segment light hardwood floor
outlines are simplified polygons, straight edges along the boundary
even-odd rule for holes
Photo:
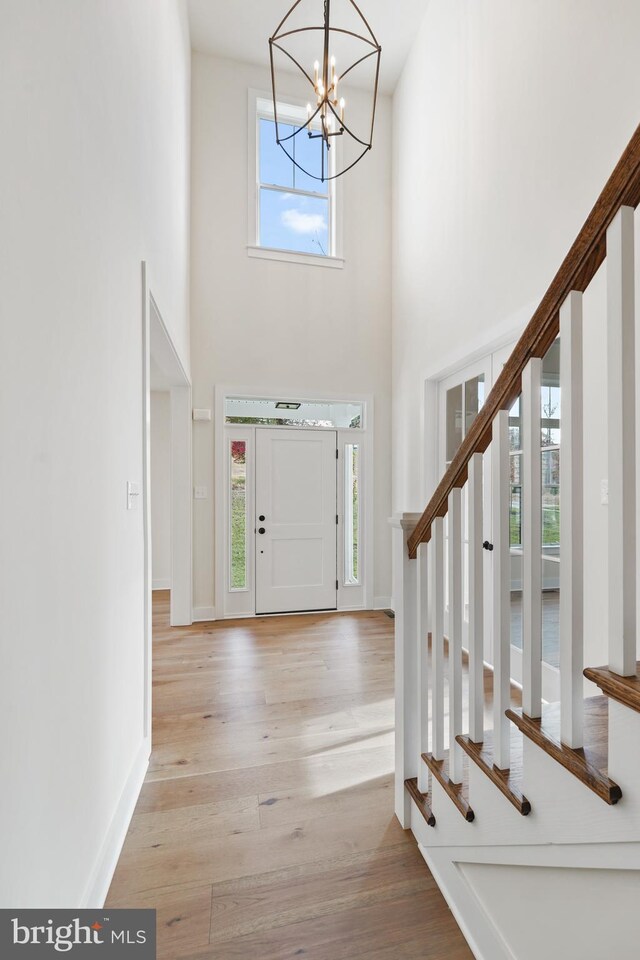
[[[473,957],[410,835],[403,832],[393,814],[393,622],[382,613],[277,617],[169,628],[168,593],[154,593],[154,744],[151,764],[106,903],[112,907],[154,906],[158,912],[158,957],[206,960],[358,960],[466,960]]]

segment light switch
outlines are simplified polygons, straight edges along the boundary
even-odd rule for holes
[[[210,409],[194,408],[193,411],[193,421],[211,421],[212,417],[212,413]]]
[[[601,479],[601,505],[608,505],[609,502],[608,479]]]
[[[194,486],[194,499],[199,500],[204,500],[208,498],[208,488],[205,486]]]
[[[139,482],[127,481],[127,510],[131,510],[135,508],[140,497],[141,490]]]

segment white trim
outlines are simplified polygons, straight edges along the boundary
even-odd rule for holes
[[[144,344],[143,367],[143,449],[144,453],[143,474],[143,505],[145,520],[145,594],[151,590],[150,450],[150,359],[152,355],[170,381],[171,435],[171,502],[170,506],[171,554],[171,579],[170,622],[172,626],[190,624],[192,600],[192,409],[191,384],[153,294],[148,265],[143,261],[143,334]],[[150,634],[151,613],[149,608],[145,631]],[[149,635],[148,639],[149,679],[150,684],[150,649],[151,639]]]
[[[343,266],[343,211],[342,182],[338,179],[328,180],[328,188],[330,215],[329,231],[331,256],[325,257],[291,251],[282,251],[260,247],[258,242],[259,204],[259,182],[258,177],[259,163],[258,120],[260,116],[273,118],[273,92],[249,88],[248,93],[247,121],[248,125],[248,198],[247,251],[249,256],[276,260],[338,268]],[[306,104],[295,97],[289,97],[285,93],[283,102],[290,106],[299,108],[302,122],[306,121]],[[338,142],[334,147],[335,164],[341,165],[342,145]],[[264,102],[259,114],[259,101]]]
[[[172,387],[170,393],[171,417],[171,570],[170,626],[187,625],[191,624],[193,564],[192,535],[193,526],[192,467],[192,397],[191,386],[187,381],[187,385]]]
[[[194,607],[192,611],[192,622],[207,622],[216,620],[216,608],[213,606],[204,606],[200,607]]]
[[[345,262],[343,258],[332,256],[325,256],[301,252],[296,252],[275,248],[263,247],[253,244],[247,244],[247,252],[249,257],[300,264],[318,266],[336,269],[342,269]]]
[[[145,738],[140,747],[122,792],[93,869],[79,904],[79,908],[100,908],[104,905],[145,777],[149,763],[150,751],[150,741]]]
[[[142,444],[142,500],[143,524],[143,736],[150,739],[152,727],[151,701],[152,691],[152,562],[150,472],[150,455],[151,435],[150,424],[151,412],[150,379],[151,337],[151,300],[146,262],[142,261],[141,266],[142,296]]]
[[[153,295],[149,268],[146,262],[141,261],[142,313],[142,458],[143,564],[143,684],[143,735],[151,744],[152,716],[152,571],[151,566],[152,548],[150,471],[150,370],[152,347],[154,339],[164,372],[169,371],[176,385],[171,390],[171,560],[172,582],[170,624],[190,623],[192,599],[192,499],[191,452],[192,422],[191,385]]]
[[[152,591],[169,590],[171,589],[171,581],[169,577],[164,579],[154,579],[152,582]]]
[[[255,584],[251,595],[253,611],[229,612],[226,605],[228,574],[228,562],[226,548],[227,515],[226,496],[226,441],[230,429],[255,431],[256,427],[248,424],[225,425],[225,400],[226,396],[275,400],[285,396],[304,402],[339,402],[363,404],[362,426],[356,429],[320,428],[304,428],[316,430],[329,429],[337,432],[339,443],[342,437],[360,438],[364,448],[362,491],[363,502],[362,551],[364,578],[362,583],[343,588],[339,585],[338,600],[338,611],[360,609],[374,609],[373,583],[374,578],[374,399],[372,394],[354,394],[320,391],[300,395],[298,390],[284,389],[275,394],[272,388],[260,389],[260,383],[249,387],[218,385],[214,388],[214,519],[215,539],[214,546],[215,568],[214,579],[217,616],[221,619],[255,616]],[[362,590],[363,603],[354,604],[351,598],[355,589]],[[342,551],[338,550],[338,582],[342,584],[340,573]],[[280,430],[301,429],[298,427],[276,427]],[[340,522],[338,536],[341,530]]]
[[[373,609],[376,610],[383,610],[392,609],[392,598],[388,596],[379,596],[374,598]]]
[[[630,870],[636,872],[640,867],[640,842],[636,841],[615,842],[553,843],[489,845],[476,846],[456,845],[428,848],[430,856],[436,849],[439,855],[463,865],[472,863],[511,866],[541,866],[574,869]],[[424,848],[418,843],[421,853]]]
[[[476,960],[517,960],[514,956],[455,862],[435,848],[428,849],[418,843],[418,848],[441,891]]]

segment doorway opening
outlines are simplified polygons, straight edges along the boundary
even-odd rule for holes
[[[153,587],[170,590],[170,624],[174,626],[192,624],[191,435],[191,386],[152,292],[147,265],[142,263],[143,304],[142,318],[143,398],[142,446],[143,460],[142,502],[144,522],[144,586],[145,736],[150,736],[151,721],[152,601]]]
[[[216,610],[218,617],[239,617],[280,613],[372,609],[372,516],[373,436],[371,398],[306,399],[288,391],[275,398],[218,388],[216,397]]]

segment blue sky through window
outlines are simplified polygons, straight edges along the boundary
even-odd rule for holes
[[[296,167],[276,142],[274,121],[261,118],[260,123],[259,177],[260,181],[260,245],[267,247],[324,255],[329,255],[329,207],[328,184],[312,178]],[[310,139],[305,132],[288,141],[288,150],[300,164],[314,171],[319,170],[320,152],[323,148],[322,139]],[[280,122],[279,129],[281,139],[294,132],[294,127]],[[296,191],[305,191],[316,195],[310,196]],[[267,185],[279,188],[271,190]]]

